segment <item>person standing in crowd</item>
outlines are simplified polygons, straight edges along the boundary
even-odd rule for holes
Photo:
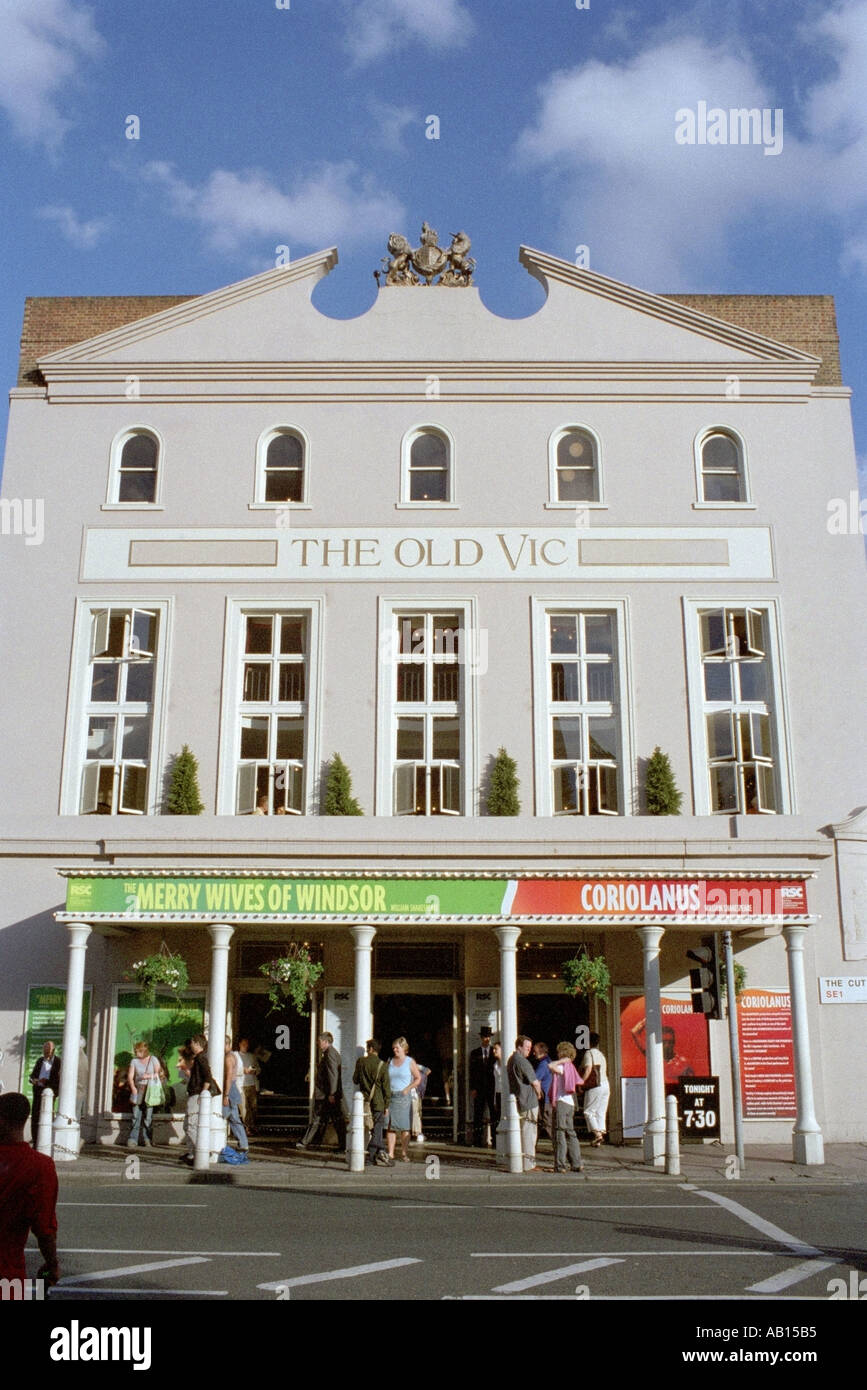
[[[410,1162],[408,1147],[411,1129],[412,1091],[420,1085],[421,1076],[418,1066],[409,1055],[409,1044],[403,1036],[394,1040],[392,1047],[393,1057],[388,1066],[388,1078],[390,1094],[387,1140],[389,1160],[394,1161],[396,1138],[399,1133],[401,1140],[401,1161]]]
[[[36,1063],[29,1077],[33,1092],[33,1101],[31,1115],[31,1134],[33,1148],[37,1143],[37,1134],[41,1103],[45,1090],[53,1092],[51,1104],[52,1109],[59,1092],[60,1070],[60,1059],[56,1054],[54,1041],[46,1041],[43,1045],[42,1056]]]
[[[469,1061],[470,1096],[472,1105],[473,1141],[474,1147],[482,1147],[485,1143],[484,1125],[486,1112],[490,1119],[493,1143],[496,1125],[494,1118],[495,1100],[493,1065],[494,1060],[491,1042],[492,1029],[487,1024],[480,1027],[480,1045],[471,1051]]]
[[[553,1138],[552,1116],[551,1110],[550,1095],[552,1080],[549,1061],[549,1048],[545,1042],[538,1041],[533,1046],[532,1055],[535,1072],[542,1089],[542,1094],[540,1108],[540,1130],[544,1129],[548,1136]]]
[[[496,1143],[496,1134],[502,1114],[503,1077],[504,1069],[502,1045],[500,1041],[492,1042],[494,1082],[494,1121],[492,1125],[494,1142]]]
[[[387,1064],[379,1057],[380,1043],[378,1039],[373,1038],[366,1041],[366,1057],[357,1059],[353,1074],[353,1082],[361,1090],[364,1101],[364,1119],[367,1142],[368,1161],[371,1165],[392,1166],[394,1161],[388,1158],[385,1137],[385,1126],[387,1121],[390,1093]]]
[[[514,1052],[508,1061],[507,1070],[510,1093],[516,1097],[518,1115],[520,1122],[524,1172],[536,1169],[535,1154],[538,1130],[538,1118],[539,1104],[542,1098],[542,1089],[529,1058],[532,1046],[532,1038],[520,1034],[516,1040]]]
[[[29,1230],[36,1236],[44,1262],[36,1274],[51,1286],[60,1280],[56,1245],[58,1180],[53,1160],[47,1156],[34,1152],[24,1139],[24,1130],[31,1108],[27,1097],[17,1092],[0,1094],[0,1279],[24,1281],[27,1277],[24,1252]]]
[[[333,1045],[333,1036],[329,1031],[318,1036],[318,1045],[320,1052],[314,1088],[314,1115],[302,1140],[295,1145],[297,1149],[302,1150],[318,1147],[324,1137],[329,1123],[333,1123],[337,1135],[339,1152],[346,1152],[346,1119],[344,1111],[342,1080],[342,1066],[340,1054]]]
[[[243,1070],[239,1054],[232,1049],[231,1037],[227,1035],[225,1041],[223,1099],[222,1116],[228,1121],[229,1129],[237,1141],[239,1149],[243,1155],[248,1155],[249,1143],[246,1131],[240,1116],[240,1106],[242,1102],[241,1088],[239,1083]]]
[[[198,1130],[200,1099],[202,1092],[207,1088],[213,1097],[222,1094],[212,1075],[207,1056],[207,1040],[205,1035],[194,1035],[186,1043],[182,1053],[190,1058],[190,1067],[187,1085],[187,1104],[184,1127],[187,1144],[187,1151],[180,1159],[191,1166],[194,1162]]]
[[[423,1064],[417,1063],[419,1069],[420,1079],[417,1087],[414,1087],[411,1093],[411,1135],[419,1143],[424,1143],[425,1139],[422,1122],[423,1102],[429,1078],[431,1074],[431,1069]]]
[[[151,1056],[148,1043],[144,1040],[134,1044],[134,1055],[128,1068],[127,1081],[132,1101],[132,1126],[127,1145],[130,1149],[138,1147],[140,1138],[143,1146],[152,1147],[152,1121],[154,1105],[153,1093],[148,1101],[149,1087],[162,1079],[162,1070],[158,1059]]]
[[[80,1123],[84,1111],[89,1083],[89,1062],[86,1052],[86,1041],[85,1037],[80,1037],[78,1067],[76,1086],[76,1112],[77,1118]]]
[[[240,1113],[248,1135],[255,1133],[259,1083],[258,1079],[261,1069],[259,1062],[251,1050],[249,1039],[241,1038],[238,1043],[238,1051],[241,1058],[243,1075],[241,1085],[243,1105]]]
[[[607,1062],[598,1045],[600,1040],[599,1033],[591,1033],[589,1038],[590,1046],[583,1056],[581,1066],[581,1076],[584,1083],[584,1116],[586,1124],[594,1136],[591,1142],[591,1147],[599,1147],[604,1142],[607,1112],[610,1096],[610,1086],[607,1074]]]
[[[568,1172],[567,1155],[572,1171],[581,1172],[584,1168],[580,1153],[580,1147],[574,1128],[576,1087],[582,1083],[575,1065],[576,1049],[568,1040],[557,1045],[557,1060],[550,1062],[551,1083],[550,1100],[552,1109],[555,1152],[554,1172]]]

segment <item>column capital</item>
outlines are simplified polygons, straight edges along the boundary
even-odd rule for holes
[[[357,924],[351,926],[350,929],[356,950],[361,949],[370,949],[377,930],[375,926],[368,924]]]
[[[784,924],[782,930],[783,937],[788,951],[803,951],[805,943],[808,927],[803,924]]]
[[[212,941],[212,945],[214,949],[228,948],[230,942],[235,930],[234,924],[226,923],[209,923],[207,928]]]
[[[92,926],[85,922],[77,921],[75,922],[68,922],[64,924],[68,933],[68,944],[71,950],[77,947],[83,947],[92,931]]]
[[[660,943],[665,932],[665,927],[657,925],[642,925],[634,928],[641,938],[644,950],[656,951],[660,948]]]
[[[509,924],[504,924],[493,928],[494,933],[498,940],[500,950],[503,952],[516,950],[517,944],[521,934],[522,928],[518,926]]]

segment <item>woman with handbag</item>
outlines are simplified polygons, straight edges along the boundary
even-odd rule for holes
[[[610,1086],[607,1075],[607,1062],[598,1045],[600,1040],[599,1033],[591,1033],[589,1038],[590,1046],[583,1055],[580,1073],[585,1086],[584,1095],[584,1115],[586,1124],[594,1135],[590,1147],[599,1147],[604,1142],[607,1112],[610,1096]]]
[[[159,1059],[151,1056],[148,1043],[142,1040],[134,1044],[134,1055],[127,1072],[127,1081],[131,1095],[133,1121],[127,1147],[138,1148],[140,1135],[144,1146],[152,1147],[152,1127],[153,1109],[163,1102],[162,1069]]]

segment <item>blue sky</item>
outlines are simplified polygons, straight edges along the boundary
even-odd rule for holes
[[[416,240],[423,218],[447,236],[460,229],[472,236],[482,298],[495,313],[518,316],[538,308],[542,291],[516,263],[521,242],[574,261],[577,245],[589,245],[591,268],[656,292],[833,293],[836,298],[845,382],[852,387],[858,454],[867,460],[864,324],[867,289],[867,0],[756,0],[685,4],[592,0],[584,10],[565,0],[288,0],[125,0],[0,0],[0,128],[4,251],[0,265],[0,365],[5,382],[14,384],[24,296],[203,292],[273,266],[276,246],[288,245],[294,258],[337,243],[341,264],[315,292],[320,310],[345,317],[365,311],[376,294],[373,274],[392,230]],[[678,145],[675,111],[707,106],[782,109],[783,148],[776,156],[755,145]],[[125,138],[129,115],[140,117],[140,139]],[[431,115],[439,119],[439,140],[426,138]]]

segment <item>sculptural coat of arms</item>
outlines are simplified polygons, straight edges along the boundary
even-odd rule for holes
[[[469,286],[476,262],[466,254],[472,244],[464,232],[453,233],[451,245],[445,249],[438,245],[438,233],[425,222],[422,226],[421,245],[414,249],[405,237],[399,234],[391,234],[388,243],[389,256],[382,259],[383,270],[373,271],[378,284],[384,279],[385,285],[416,285],[420,283],[450,286]]]

